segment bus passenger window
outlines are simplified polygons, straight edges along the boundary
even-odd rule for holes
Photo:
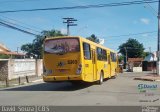
[[[91,56],[90,45],[86,43],[83,43],[83,47],[84,55],[84,59],[86,59],[90,60],[91,58]]]
[[[97,59],[101,61],[107,61],[107,54],[106,50],[105,50],[101,48],[97,47]]]
[[[107,61],[107,54],[106,50],[103,50],[103,60],[106,61]]]
[[[112,52],[110,53],[112,62],[116,62],[117,58],[116,60],[116,54]]]
[[[103,60],[102,48],[101,50],[101,48],[97,48],[97,59],[99,60]]]

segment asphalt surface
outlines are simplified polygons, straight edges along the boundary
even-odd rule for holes
[[[0,92],[0,105],[44,105],[65,106],[141,106],[145,105],[156,106],[160,106],[160,82],[152,82],[148,81],[134,80],[135,77],[142,75],[147,75],[144,73],[126,73],[118,75],[116,79],[109,79],[105,81],[102,85],[99,85],[95,83],[85,83],[73,84],[69,82],[53,83],[48,83],[40,82],[30,85],[24,86],[5,89],[1,89]],[[150,90],[145,93],[139,91],[138,86],[139,84],[156,85],[157,85],[157,88],[153,90]]]

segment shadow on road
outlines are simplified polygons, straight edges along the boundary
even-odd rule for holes
[[[83,83],[73,84],[69,82],[57,82],[53,83],[43,83],[32,85],[18,87],[10,88],[7,89],[7,88],[0,91],[73,91],[83,89],[88,87],[94,84],[92,83]]]

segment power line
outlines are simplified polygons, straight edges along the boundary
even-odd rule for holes
[[[34,2],[39,0],[4,0],[6,1],[1,1],[0,4],[7,3],[16,3],[27,2],[31,2],[35,1]]]
[[[150,4],[146,3],[152,10],[155,14],[159,14],[158,13]]]
[[[147,32],[141,32],[137,33],[125,34],[119,35],[107,36],[108,37],[123,37],[136,35],[149,34],[153,33],[157,33],[157,31],[149,31]],[[0,21],[4,23],[9,25],[10,23],[10,26],[14,25],[22,27],[26,29],[34,31],[38,33],[41,33],[38,31],[34,30],[30,28],[29,28],[19,25],[9,22],[5,20],[0,19]],[[66,19],[65,17],[64,19]],[[1,22],[1,24],[2,24],[2,23]],[[35,33],[35,35],[36,35],[36,34]]]
[[[21,12],[27,12],[40,11],[55,10],[67,10],[71,9],[69,10],[74,9],[81,9],[96,8],[111,7],[122,6],[133,5],[138,4],[136,5],[140,4],[149,3],[155,3],[159,1],[157,0],[144,0],[140,1],[136,1],[126,2],[112,3],[105,4],[91,5],[82,5],[78,6],[66,7],[61,7],[49,8],[35,9],[29,9],[15,10],[1,11],[0,12],[1,13],[6,13]]]
[[[145,4],[149,6],[149,8],[156,17],[157,17],[158,13],[150,4],[146,3]],[[145,7],[145,6],[144,5],[144,7]],[[146,7],[147,7],[147,6],[146,5]]]
[[[137,35],[148,34],[157,33],[157,31],[148,31],[146,32],[133,33],[127,34],[118,35],[108,36],[102,36],[103,38],[107,37],[111,37],[107,39],[105,39],[104,38],[105,42],[107,40],[109,43],[109,40],[112,40],[112,41],[115,40],[116,39],[117,41],[117,37],[129,37]],[[118,41],[121,41],[127,38],[122,38]],[[138,37],[133,37],[136,39]],[[157,38],[153,38],[151,39],[155,39]],[[114,37],[115,37],[115,38],[114,39]],[[110,42],[111,42],[111,41],[110,41]]]
[[[128,36],[139,35],[152,33],[157,33],[157,31],[149,31],[147,32],[143,32],[137,33],[125,34],[112,36],[107,36],[110,37],[123,37]]]
[[[37,34],[27,31],[12,25],[8,24],[4,22],[0,21],[0,25],[5,27],[9,28],[20,31],[21,32],[32,35],[36,36]]]
[[[32,27],[32,31],[33,29],[37,32],[41,32],[38,30],[42,30],[40,31],[45,30],[38,27],[31,25],[25,23],[18,20],[13,19],[5,16],[0,15],[0,17],[1,17],[10,21],[13,21],[17,23],[17,22],[24,25],[28,27]]]
[[[0,21],[1,21],[8,24],[17,26],[18,27],[24,28],[28,30],[34,31],[35,32],[40,33],[40,31],[35,30],[24,26],[13,23],[10,22],[5,20],[0,19]]]

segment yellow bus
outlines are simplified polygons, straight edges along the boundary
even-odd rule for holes
[[[111,77],[116,75],[116,73],[118,65],[118,61],[116,52],[99,44],[93,42],[87,39],[83,38],[79,36],[60,36],[62,37],[47,38],[45,39],[44,44],[44,52],[43,56],[44,68],[43,79],[45,82],[60,81],[79,81],[92,82],[96,81],[100,84],[103,83],[104,78],[111,78]]]

